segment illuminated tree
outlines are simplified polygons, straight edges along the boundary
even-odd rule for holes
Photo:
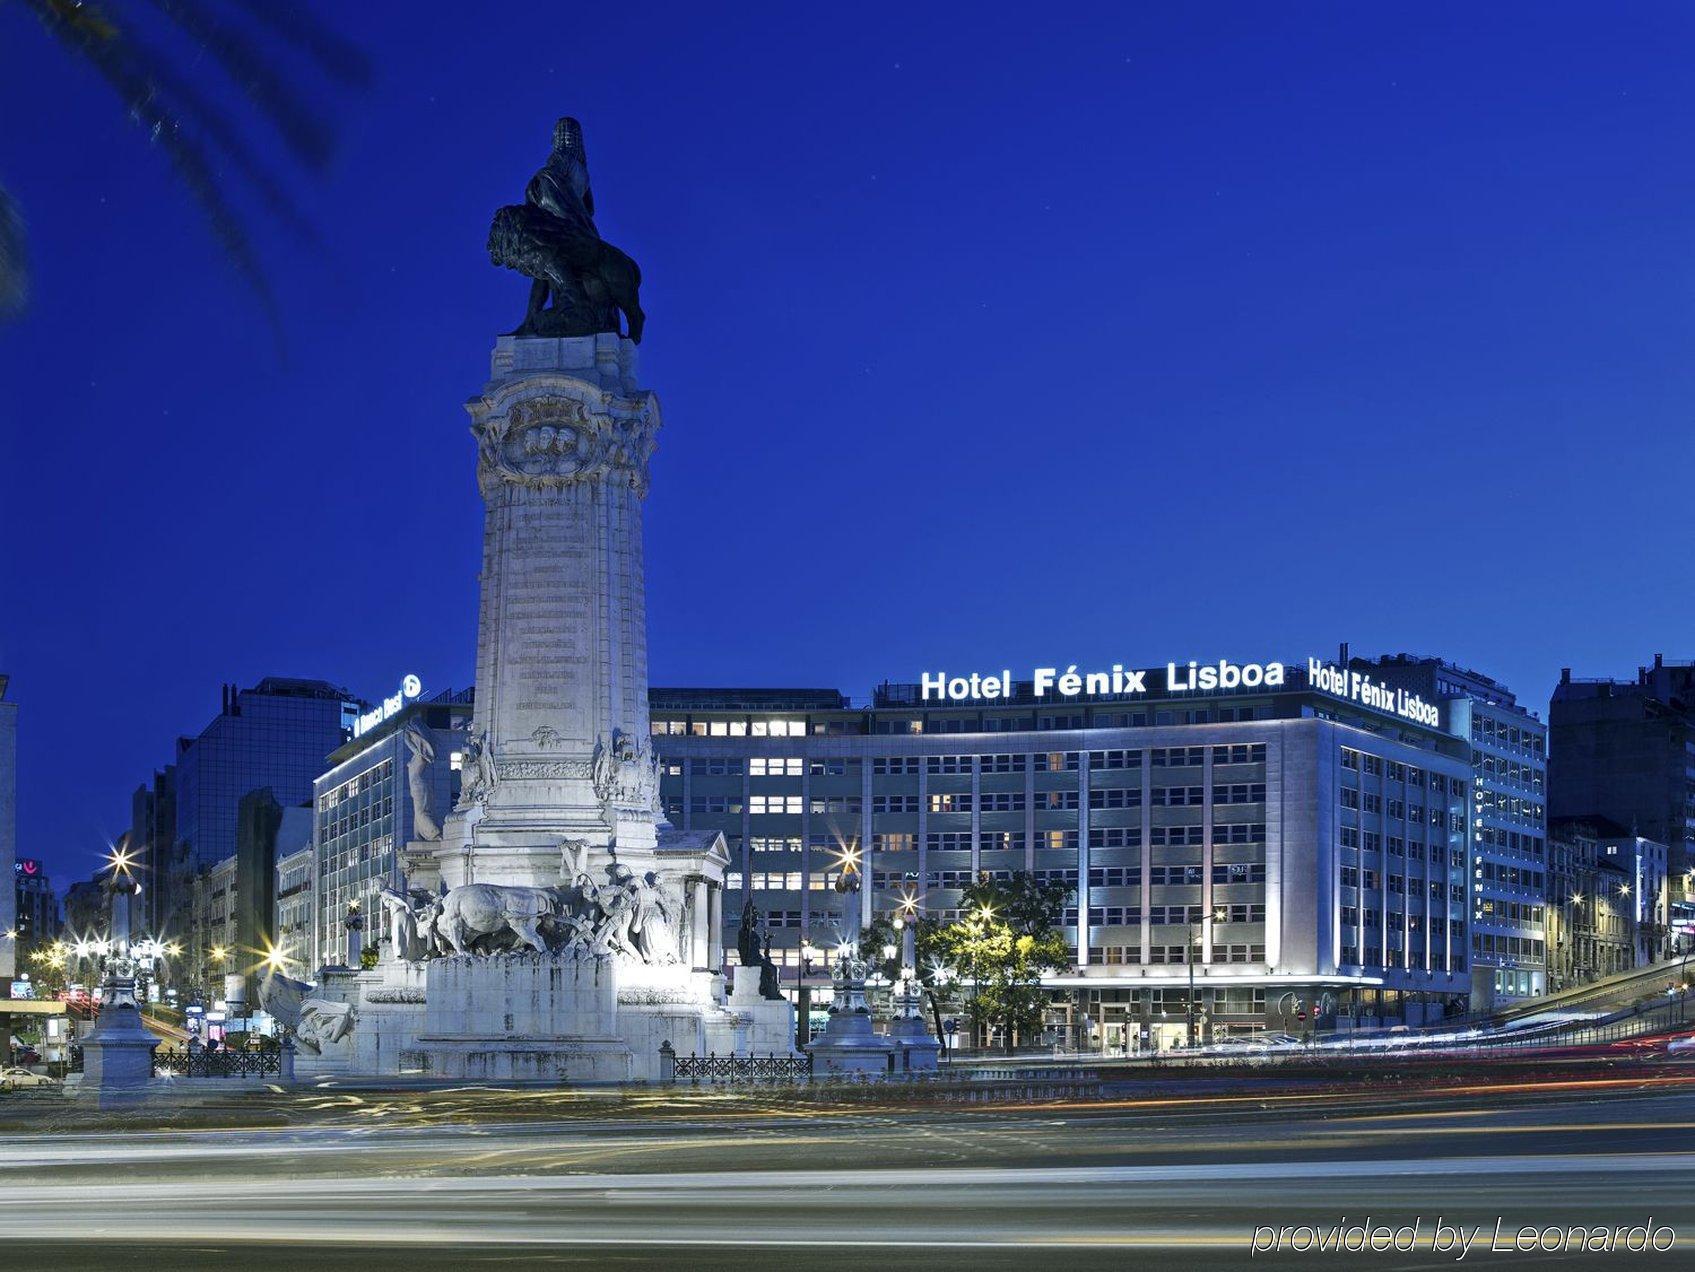
[[[963,1006],[976,1037],[987,1025],[1001,1026],[1009,1053],[1017,1037],[1033,1037],[1040,1029],[1046,1002],[1041,975],[1068,967],[1069,953],[1059,925],[1072,890],[1066,884],[1041,882],[1028,872],[1017,872],[1005,883],[985,876],[964,890],[961,919],[936,927],[928,944],[963,982]]]

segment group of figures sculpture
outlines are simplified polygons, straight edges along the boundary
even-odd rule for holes
[[[605,881],[596,883],[586,869],[587,842],[578,840],[565,844],[562,874],[570,883],[547,887],[468,883],[435,894],[426,889],[386,887],[380,895],[394,955],[410,963],[436,957],[487,955],[526,950],[539,954],[573,953],[593,957],[612,956],[646,964],[673,964],[681,961],[676,934],[678,909],[652,870],[640,875],[615,859],[605,867]]]

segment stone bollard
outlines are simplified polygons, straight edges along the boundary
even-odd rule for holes
[[[295,1049],[291,1035],[284,1034],[280,1045],[278,1076],[280,1083],[292,1083],[295,1078]]]
[[[659,1050],[659,1079],[662,1083],[669,1084],[673,1083],[675,1079],[676,1052],[670,1041],[666,1040],[661,1043]]]

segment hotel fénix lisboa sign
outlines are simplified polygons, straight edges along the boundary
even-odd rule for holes
[[[1417,694],[1373,679],[1369,674],[1309,657],[1304,670],[1307,688],[1431,728],[1440,728],[1440,708]],[[1280,662],[1236,663],[1223,659],[1213,662],[1166,663],[1163,683],[1155,682],[1165,695],[1270,690],[1286,687],[1291,668]],[[1150,693],[1149,677],[1159,677],[1158,670],[1131,670],[1118,663],[1105,670],[1080,671],[1075,663],[1065,668],[1036,667],[1029,678],[1034,699],[1061,700],[1083,697],[1136,697]],[[945,672],[921,673],[921,700],[944,702],[994,701],[1011,698],[1015,683],[1008,669],[998,673],[951,676]]]

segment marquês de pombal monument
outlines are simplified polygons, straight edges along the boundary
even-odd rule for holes
[[[384,891],[382,955],[375,969],[325,968],[316,986],[272,979],[266,995],[296,1036],[301,1073],[387,1074],[413,1072],[452,1077],[618,1080],[655,1076],[662,1042],[682,1054],[787,1051],[793,1035],[789,1004],[759,997],[756,983],[726,994],[720,937],[726,845],[720,832],[678,833],[664,820],[649,730],[642,513],[661,418],[656,397],[638,383],[635,347],[643,328],[636,263],[599,237],[580,125],[567,117],[556,124],[551,155],[527,186],[524,202],[496,212],[488,243],[491,259],[533,279],[524,323],[495,342],[490,380],[469,403],[484,519],[474,719],[463,760],[461,794],[435,838],[405,845],[405,884]]]

